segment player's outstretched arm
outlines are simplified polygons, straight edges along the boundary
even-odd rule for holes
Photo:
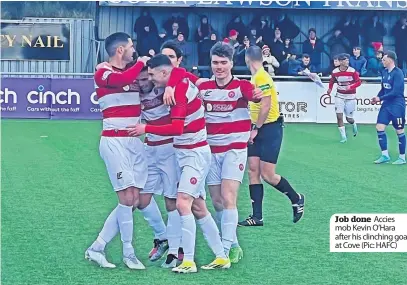
[[[136,79],[145,65],[146,60],[140,60],[134,65],[125,71],[121,73],[116,73],[111,69],[103,68],[96,71],[95,76],[95,83],[100,87],[122,87],[133,83]]]
[[[264,95],[262,90],[260,89],[262,88],[255,88],[253,84],[246,80],[240,80],[240,88],[242,92],[243,97],[248,101],[252,101],[257,103],[260,102]]]

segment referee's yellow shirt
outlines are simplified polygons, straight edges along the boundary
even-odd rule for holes
[[[263,123],[269,123],[274,122],[278,119],[280,114],[279,110],[279,106],[277,96],[277,91],[273,81],[271,77],[264,69],[265,68],[260,68],[256,73],[256,74],[252,76],[251,83],[255,85],[257,89],[260,88],[263,92],[263,96],[271,96],[271,107],[269,113],[265,122]],[[256,123],[257,121],[261,106],[261,102],[257,103],[249,102],[249,106],[251,118],[252,123]]]

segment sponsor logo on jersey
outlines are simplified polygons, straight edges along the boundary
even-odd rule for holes
[[[106,80],[107,79],[109,75],[113,73],[112,71],[105,71],[102,76],[102,80]]]
[[[129,91],[130,90],[130,86],[128,85],[127,85],[123,87],[124,92],[125,91]]]

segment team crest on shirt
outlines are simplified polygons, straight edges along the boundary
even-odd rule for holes
[[[193,177],[190,179],[190,182],[192,185],[196,185],[197,181],[197,178]]]
[[[245,165],[241,164],[239,166],[240,171],[243,171],[244,170],[244,166]]]
[[[233,98],[235,96],[235,92],[234,91],[230,91],[228,94],[229,99],[230,98]]]
[[[123,87],[124,92],[125,91],[129,91],[130,90],[130,86],[128,85],[127,85]]]

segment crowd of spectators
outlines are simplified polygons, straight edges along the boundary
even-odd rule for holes
[[[248,47],[256,45],[262,48],[264,59],[264,67],[272,75],[286,75],[299,76],[306,70],[328,76],[337,64],[337,54],[350,53],[350,63],[363,77],[377,77],[383,68],[381,60],[385,48],[383,40],[384,36],[389,35],[395,38],[395,50],[398,56],[398,65],[402,68],[407,66],[407,16],[403,13],[391,29],[387,30],[377,13],[362,21],[356,17],[347,15],[334,26],[326,40],[321,39],[316,28],[312,27],[306,32],[307,39],[295,46],[293,43],[302,31],[286,14],[282,14],[274,20],[267,16],[255,17],[248,26],[242,20],[241,16],[235,16],[226,26],[225,31],[216,31],[211,24],[207,16],[201,15],[199,24],[195,30],[189,28],[187,18],[180,13],[163,22],[162,30],[158,28],[148,9],[143,9],[141,16],[135,21],[134,30],[137,36],[137,52],[141,55],[153,55],[159,52],[161,44],[168,40],[173,40],[178,44],[183,53],[183,60],[181,66],[190,68],[194,65],[201,67],[201,76],[209,75],[210,58],[209,53],[212,46],[219,40],[229,43],[235,50],[234,64],[236,74],[245,74],[249,71],[245,68],[245,53]],[[329,66],[322,66],[322,57],[324,53],[328,54],[331,62]],[[195,51],[198,55],[198,62],[192,62],[192,55]],[[191,42],[196,41],[196,46]]]

